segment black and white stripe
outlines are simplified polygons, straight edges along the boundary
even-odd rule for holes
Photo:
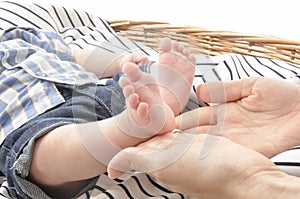
[[[51,19],[51,18],[47,10],[47,8],[45,8],[36,4],[28,4],[24,5],[19,3],[16,1],[3,1],[1,2],[0,11],[1,21],[0,25],[0,29],[5,29],[16,26],[31,27],[32,27],[49,30],[56,30],[56,26]]]
[[[31,27],[42,29],[51,30],[61,34],[65,41],[69,44],[71,48],[78,48],[99,47],[107,50],[113,53],[141,51],[151,56],[156,54],[155,51],[143,45],[123,37],[118,36],[114,30],[110,26],[108,22],[100,17],[86,12],[60,6],[45,5],[32,3],[28,4],[21,4],[16,1],[2,1],[0,5],[0,29],[3,30],[14,26]]]
[[[239,79],[252,76],[260,76],[269,77],[277,79],[289,79],[295,77],[300,72],[299,66],[293,64],[278,60],[273,60],[237,54],[227,54],[218,56],[212,58],[214,62],[218,63],[217,67],[216,65],[216,70],[220,77],[222,81],[227,80],[232,80]]]
[[[167,188],[153,180],[151,177],[145,174],[137,174],[132,176],[125,180],[115,179],[117,180],[112,180],[108,178],[107,174],[102,174],[99,178],[91,193],[91,197],[96,196],[99,198],[154,198],[177,199],[183,199],[186,197],[179,193],[175,193],[171,191]]]
[[[155,60],[157,59],[157,52],[140,43],[135,42],[120,36],[111,28],[108,22],[100,17],[93,14],[59,6],[33,4],[23,4],[11,1],[0,1],[0,29],[3,30],[15,26],[32,27],[54,31],[61,35],[71,48],[84,48],[96,46],[107,50],[112,53],[141,51],[150,56]],[[294,64],[276,60],[272,60],[236,54],[228,54],[212,57],[197,55],[197,65],[194,83],[189,104],[188,103],[187,110],[201,106],[207,106],[208,104],[202,103],[198,103],[194,94],[196,86],[202,83],[213,81],[220,81],[240,79],[251,76],[261,76],[270,77],[278,79],[285,79],[292,82],[300,83],[299,75],[300,66]],[[79,196],[78,199],[97,198],[150,198],[181,199],[186,198],[184,195],[172,192],[161,184],[155,181],[149,176],[145,174],[137,174],[130,177],[126,180],[122,180],[118,179],[114,180],[108,178],[106,174],[102,174],[98,179],[95,185],[86,192]],[[278,166],[288,173],[296,176],[300,176],[300,148],[294,148],[276,156],[272,159]],[[4,176],[1,177],[0,198],[12,198],[7,182]]]

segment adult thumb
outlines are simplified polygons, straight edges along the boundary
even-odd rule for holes
[[[205,102],[212,103],[224,103],[228,102],[237,101],[241,99],[250,95],[251,95],[252,89],[257,81],[259,79],[256,77],[252,77],[250,78],[246,78],[239,80],[232,81],[218,82],[210,82],[205,84],[201,84],[197,87],[196,92],[198,99]]]

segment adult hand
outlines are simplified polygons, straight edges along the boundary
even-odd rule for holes
[[[134,170],[147,173],[173,190],[191,196],[195,196],[201,198],[253,198],[262,197],[267,193],[269,197],[273,198],[273,193],[280,197],[282,189],[270,193],[266,189],[271,187],[267,182],[276,182],[275,178],[284,179],[288,176],[282,172],[268,159],[264,156],[252,150],[235,143],[225,138],[211,135],[183,133],[168,133],[166,134],[157,136],[135,147],[128,148],[122,151],[113,158],[108,166],[108,170],[109,176],[113,178],[118,177],[124,171],[129,171]],[[205,148],[212,145],[206,142],[212,142],[214,147],[210,148]],[[203,150],[210,153],[202,153]]]
[[[292,147],[300,145],[300,86],[295,84],[284,82],[286,81],[266,78],[247,78],[245,79],[228,82],[217,82],[200,85],[197,89],[197,95],[199,99],[206,102],[219,103],[218,105],[200,108],[184,114],[177,118],[177,128],[183,130],[188,129],[193,132],[221,135],[237,143],[255,150],[269,157],[271,157]]]

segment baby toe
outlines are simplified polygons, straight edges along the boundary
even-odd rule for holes
[[[122,70],[125,74],[128,79],[132,82],[134,82],[138,80],[142,75],[142,71],[139,68],[139,66],[133,63],[127,63],[126,65],[125,63],[122,69]]]

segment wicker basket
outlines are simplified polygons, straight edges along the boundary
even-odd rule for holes
[[[125,36],[135,41],[142,42],[148,46],[157,49],[160,38],[167,37],[184,43],[192,52],[210,55],[217,55],[225,53],[234,53],[282,60],[297,64],[300,64],[300,42],[269,36],[245,34],[229,31],[219,31],[207,30],[199,27],[191,26],[178,26],[163,22],[135,21],[120,20],[118,21],[108,21],[118,34]]]

